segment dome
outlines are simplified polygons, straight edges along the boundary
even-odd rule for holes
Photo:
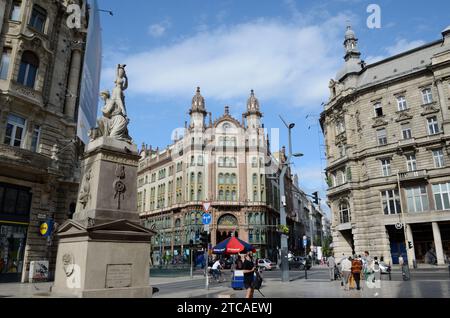
[[[201,94],[200,87],[197,87],[196,95],[193,97],[192,102],[192,106],[191,111],[198,111],[205,112],[205,100]]]
[[[260,105],[259,106],[259,101],[255,96],[254,90],[251,90],[251,94],[248,100],[247,105],[247,110],[250,111],[259,111]]]
[[[347,30],[345,34],[345,39],[347,40],[352,39],[356,39],[356,37],[355,33],[352,29],[350,25],[349,27],[348,25]]]

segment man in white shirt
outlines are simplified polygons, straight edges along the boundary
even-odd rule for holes
[[[213,264],[212,269],[213,278],[217,281],[219,280],[220,274],[221,264],[220,260],[218,260]]]
[[[351,257],[347,258],[349,259],[344,259],[341,263],[342,278],[342,282],[345,290],[349,290],[349,285],[348,287],[349,281],[349,279],[351,275],[351,270],[352,266]]]

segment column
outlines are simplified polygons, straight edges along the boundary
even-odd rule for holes
[[[4,16],[6,12],[6,0],[0,0],[0,33],[1,35],[3,25],[4,23]]]
[[[444,255],[442,242],[440,230],[439,225],[437,222],[433,222],[432,224],[435,247],[438,265],[445,265]]]
[[[406,238],[407,244],[406,249],[407,251],[408,263],[410,267],[413,267],[414,264],[413,261],[416,260],[414,244],[414,240],[411,226],[407,224],[406,227],[407,233],[407,240]],[[409,249],[408,243],[409,241],[412,242],[413,246],[413,248],[411,249]]]
[[[82,57],[81,47],[75,47],[72,52],[72,55],[70,67],[68,84],[66,94],[65,104],[64,111],[64,115],[74,120],[76,104],[79,93],[79,88],[80,76],[82,65],[81,61]]]

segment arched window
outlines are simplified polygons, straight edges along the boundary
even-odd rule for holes
[[[256,202],[258,201],[258,193],[259,192],[255,191],[253,193],[253,201]]]
[[[219,226],[238,226],[238,220],[235,216],[230,214],[227,214],[219,218],[218,223]]]
[[[253,185],[257,186],[258,184],[258,178],[257,174],[253,174]]]
[[[177,228],[181,227],[181,219],[176,219],[175,223],[175,227]]]
[[[220,201],[224,201],[224,192],[225,191],[221,190],[219,192],[219,199]]]
[[[231,194],[229,190],[227,190],[226,193],[226,201],[231,201]]]
[[[190,201],[194,201],[195,199],[195,191],[192,189],[190,193]]]
[[[17,82],[23,85],[34,89],[37,75],[39,67],[39,59],[36,54],[30,51],[25,51],[22,56],[19,72],[18,78]]]
[[[191,174],[190,182],[192,186],[195,182],[195,175],[193,171]]]
[[[254,214],[250,213],[248,215],[248,223],[249,225],[252,224],[252,219],[253,215]]]
[[[236,191],[232,191],[232,201],[237,201],[237,192]]]
[[[203,199],[202,194],[202,189],[198,189],[197,200],[200,201]]]
[[[340,223],[342,224],[349,223],[351,222],[350,211],[348,203],[346,201],[342,201],[339,206],[340,216]]]
[[[237,178],[236,174],[232,174],[231,177],[231,183],[232,185],[236,185],[237,183]]]
[[[219,167],[223,167],[224,165],[224,158],[223,157],[219,157],[218,163]]]
[[[223,185],[225,183],[224,180],[224,176],[221,172],[219,175],[219,185]]]
[[[197,183],[200,184],[198,185],[203,184],[203,177],[201,172],[199,172],[198,174]]]
[[[226,173],[228,174],[225,174],[225,184],[228,184],[226,185],[230,184],[230,174]]]

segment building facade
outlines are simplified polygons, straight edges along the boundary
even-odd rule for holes
[[[0,281],[27,281],[30,261],[50,260],[50,272],[53,272],[56,255],[56,247],[52,238],[45,238],[40,233],[40,224],[50,218],[61,225],[75,209],[77,198],[79,173],[78,164],[78,151],[81,147],[76,140],[77,119],[77,107],[88,16],[84,21],[83,29],[71,29],[67,23],[68,17],[67,6],[73,3],[84,4],[80,1],[13,0],[0,0],[0,216]]]
[[[349,26],[345,35],[345,63],[335,79],[330,82],[330,98],[321,116],[321,123],[326,142],[328,163],[327,168],[328,198],[332,213],[332,228],[336,255],[356,253],[361,254],[366,250],[396,265],[401,254],[408,262],[445,264],[445,256],[450,254],[450,54],[450,27],[443,31],[441,39],[406,52],[369,65],[362,61],[355,32]]]
[[[280,199],[277,179],[270,176],[279,175],[282,160],[286,160],[284,150],[277,154],[278,158],[270,153],[270,142],[265,134],[259,102],[253,91],[247,103],[247,109],[240,122],[231,116],[227,106],[223,115],[214,121],[206,109],[205,100],[198,89],[192,101],[190,112],[190,121],[181,132],[173,134],[173,144],[162,150],[143,145],[138,173],[138,209],[145,224],[158,232],[153,241],[153,261],[158,264],[161,258],[181,260],[188,258],[190,240],[196,243],[204,229],[202,224],[203,202],[211,202],[212,223],[210,227],[210,241],[212,246],[233,235],[251,243],[256,247],[258,256],[277,259],[280,236],[278,232]],[[287,209],[290,221],[293,222],[293,208],[289,186],[292,182],[291,177],[286,177]]]

